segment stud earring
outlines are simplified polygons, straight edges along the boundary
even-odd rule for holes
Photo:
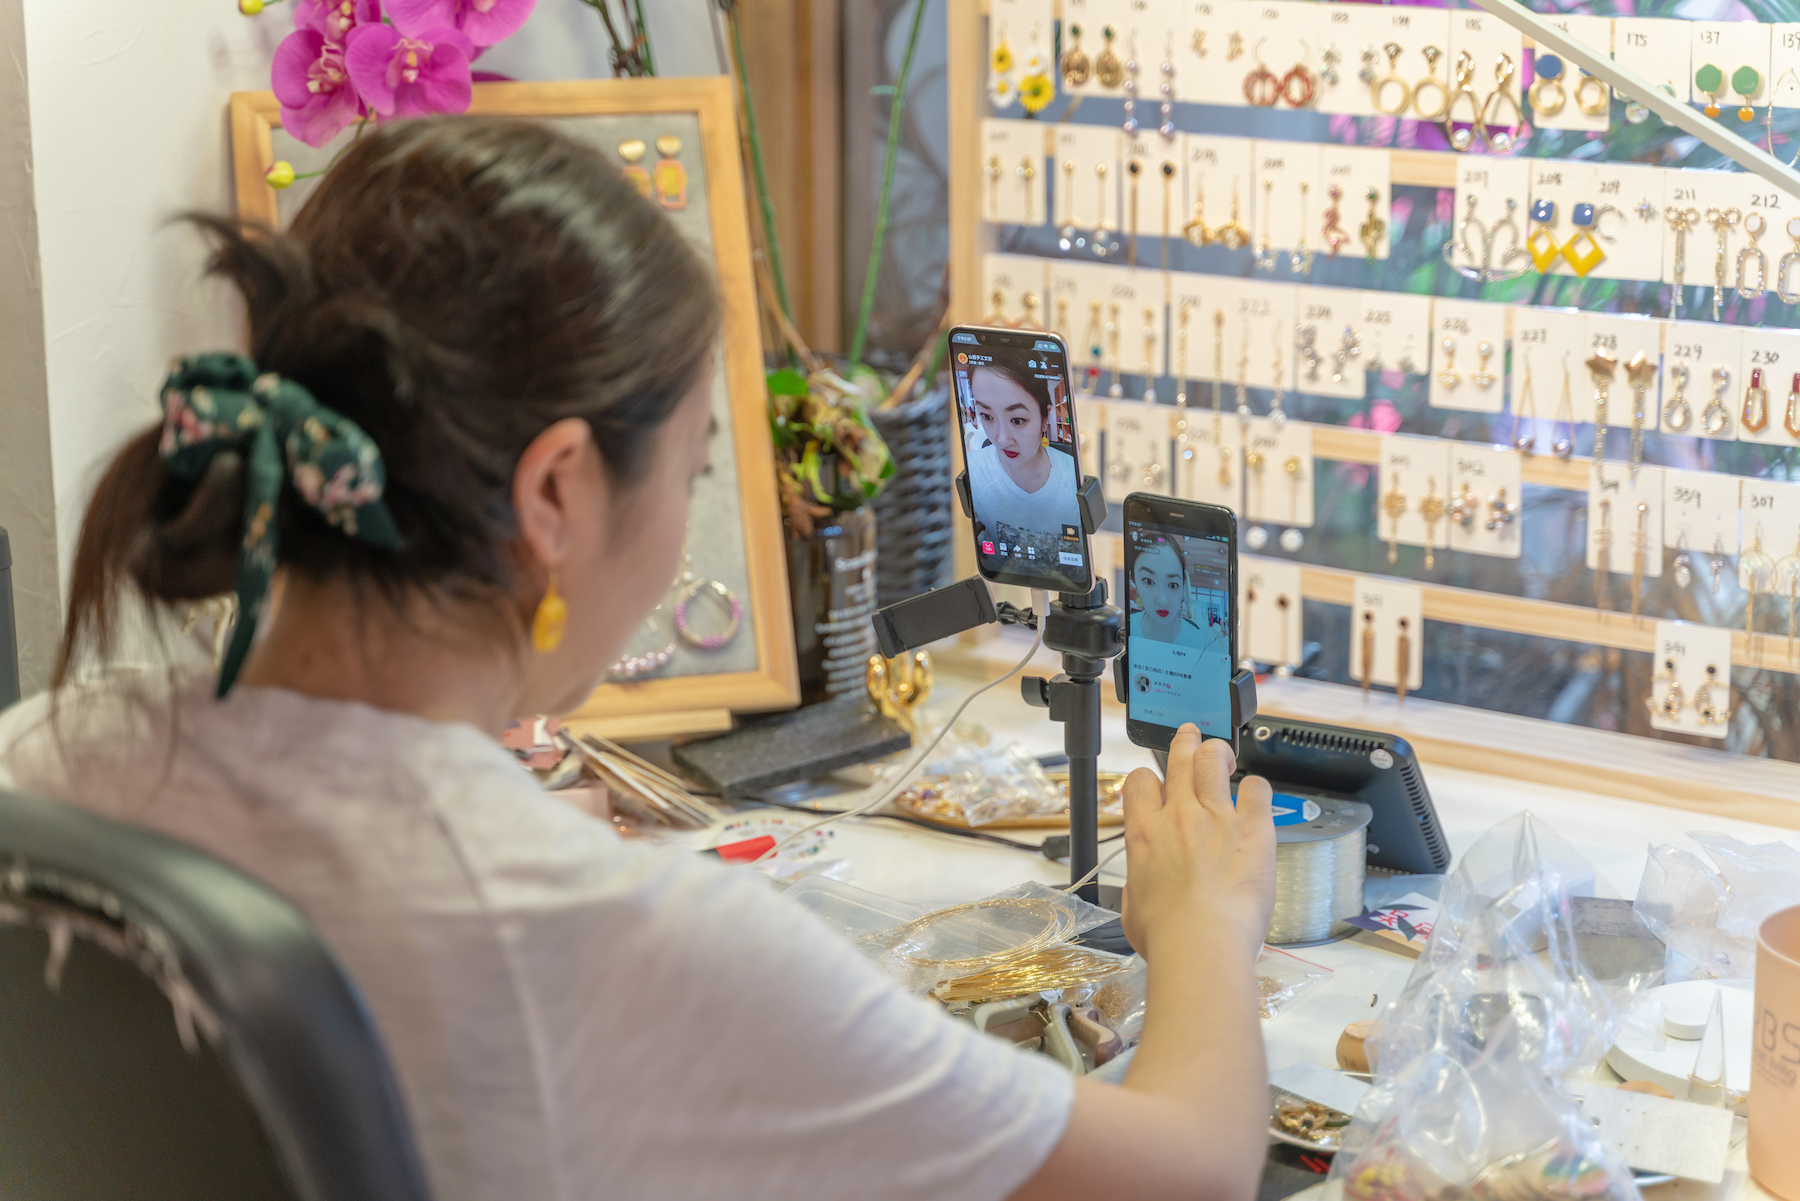
[[[1710,63],[1702,65],[1696,72],[1695,77],[1696,89],[1708,97],[1708,102],[1703,111],[1708,118],[1716,118],[1720,113],[1718,98],[1724,86],[1724,73],[1718,66]]]
[[[1448,512],[1448,517],[1450,522],[1467,530],[1471,529],[1474,521],[1481,508],[1480,499],[1466,479],[1451,501]]]
[[[1528,91],[1528,99],[1538,115],[1554,115],[1564,107],[1566,98],[1562,82],[1564,68],[1560,57],[1546,53],[1538,53],[1534,61],[1535,80]]]
[[[1750,104],[1750,99],[1760,91],[1762,84],[1761,74],[1753,67],[1746,65],[1734,70],[1731,80],[1732,89],[1742,102],[1737,114],[1740,122],[1751,122],[1754,118],[1754,111]]]
[[[1095,57],[1094,68],[1095,79],[1102,85],[1109,88],[1118,87],[1124,78],[1123,64],[1111,47],[1117,34],[1111,25],[1105,25],[1102,31],[1104,41],[1103,50]]]
[[[1674,386],[1674,391],[1664,410],[1664,424],[1670,430],[1678,433],[1687,429],[1692,421],[1692,411],[1685,394],[1690,378],[1689,368],[1682,364],[1672,364],[1669,368],[1669,376]]]
[[[1397,619],[1398,633],[1396,642],[1397,660],[1396,689],[1397,705],[1403,706],[1408,687],[1411,657],[1411,635],[1409,619],[1403,616]]]
[[[1080,41],[1082,34],[1081,25],[1072,23],[1069,28],[1072,44],[1064,53],[1060,61],[1060,70],[1066,85],[1071,88],[1081,86],[1088,81],[1091,71],[1091,63],[1089,57],[1081,47]]]
[[[1477,347],[1479,361],[1478,368],[1469,378],[1477,388],[1485,390],[1491,387],[1496,381],[1496,376],[1488,371],[1487,367],[1494,350],[1493,345],[1487,341],[1481,341]]]
[[[532,626],[532,640],[534,649],[540,653],[550,653],[559,647],[565,632],[567,617],[567,606],[557,589],[557,573],[552,567],[548,572],[546,589],[534,614]]]
[[[641,139],[630,139],[618,145],[618,153],[625,163],[622,171],[645,199],[654,199],[654,187],[648,170],[640,163],[647,152],[647,144]]]
[[[1762,369],[1752,369],[1749,385],[1746,389],[1740,415],[1741,428],[1754,433],[1759,433],[1767,426],[1769,418],[1767,389],[1762,385]]]
[[[1693,702],[1693,707],[1702,725],[1724,725],[1729,723],[1729,683],[1721,682],[1718,666],[1709,663],[1705,669],[1707,678],[1696,692]],[[1726,693],[1724,697],[1718,696],[1720,692]]]
[[[1227,60],[1235,60],[1244,54],[1242,34],[1234,29],[1229,36]]]
[[[1254,450],[1246,450],[1245,455],[1245,463],[1246,471],[1253,474],[1256,486],[1257,510],[1261,509],[1262,486],[1266,461],[1264,455]],[[1253,551],[1262,551],[1266,546],[1269,539],[1268,530],[1257,520],[1245,533],[1244,538],[1245,544]]]
[[[1485,527],[1489,532],[1500,532],[1518,519],[1519,507],[1517,501],[1509,501],[1506,488],[1500,487],[1495,494],[1489,497],[1487,502],[1488,514]]]
[[[988,207],[991,219],[998,209],[998,184],[1002,174],[1001,158],[997,154],[991,156],[984,167],[984,173],[988,180]]]
[[[1567,353],[1565,354],[1562,386],[1557,410],[1552,423],[1552,452],[1558,460],[1567,461],[1571,460],[1574,443],[1574,421],[1572,405],[1571,376]]]
[[[1033,209],[1033,182],[1038,169],[1031,155],[1025,155],[1015,170],[1016,176],[1020,179],[1025,201],[1025,224],[1034,224],[1032,215]]]
[[[1765,294],[1768,274],[1768,261],[1765,253],[1758,244],[1760,238],[1767,228],[1766,218],[1759,211],[1752,211],[1744,216],[1742,226],[1751,241],[1750,246],[1743,248],[1737,256],[1736,273],[1736,291],[1742,300],[1757,300]],[[1755,283],[1751,284],[1747,279],[1748,269],[1753,259],[1756,267]]]
[[[1652,715],[1659,715],[1675,720],[1685,705],[1684,694],[1675,672],[1674,659],[1665,659],[1663,666],[1663,673],[1653,676],[1651,695],[1645,699],[1646,708]],[[1660,683],[1667,685],[1661,697],[1657,696],[1656,686]]]
[[[1446,361],[1436,374],[1436,379],[1440,386],[1451,391],[1460,384],[1461,376],[1454,370],[1455,354],[1457,345],[1454,339],[1444,338],[1440,345]]]

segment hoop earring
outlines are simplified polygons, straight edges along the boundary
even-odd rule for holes
[[[1481,128],[1483,104],[1478,98],[1473,87],[1475,61],[1468,51],[1459,52],[1456,67],[1456,88],[1449,98],[1442,112],[1441,121],[1446,137],[1453,149],[1459,152],[1466,152],[1474,142],[1477,129]],[[1471,126],[1467,129],[1456,129],[1454,111],[1457,102],[1466,96],[1468,101]]]
[[[1387,73],[1370,81],[1371,103],[1382,115],[1399,116],[1414,102],[1414,87],[1397,73],[1396,62],[1403,49],[1398,43],[1388,42],[1383,45],[1382,50],[1387,55],[1389,68]],[[1383,91],[1390,85],[1397,85],[1401,91],[1398,104],[1391,107],[1382,102]]]
[[[532,626],[532,640],[534,649],[540,653],[547,653],[556,650],[562,641],[566,627],[567,607],[556,586],[557,572],[553,568],[549,570],[546,589],[534,614]]]
[[[1415,112],[1419,119],[1434,122],[1443,120],[1447,116],[1452,99],[1448,85],[1435,75],[1435,64],[1443,54],[1436,46],[1426,46],[1421,52],[1428,62],[1428,75],[1412,87],[1412,101]],[[1430,111],[1425,109],[1422,97],[1427,88],[1435,89],[1441,98],[1440,104]]]
[[[1611,99],[1609,86],[1596,77],[1583,72],[1581,79],[1576,85],[1574,91],[1574,99],[1579,109],[1586,115],[1599,115],[1609,111]],[[1591,98],[1587,95],[1590,87],[1598,90],[1598,95]]]
[[[1302,42],[1303,52],[1301,61],[1296,63],[1280,80],[1281,97],[1293,108],[1304,108],[1310,106],[1316,94],[1317,78],[1311,70],[1304,66],[1304,59],[1309,51],[1307,44]],[[1295,94],[1297,89],[1300,96],[1296,99]]]
[[[1528,92],[1535,113],[1541,116],[1557,114],[1565,106],[1566,96],[1562,83],[1564,68],[1560,57],[1550,53],[1539,53],[1534,60],[1535,79]],[[1578,85],[1578,104],[1580,89]]]
[[[1501,53],[1496,60],[1494,89],[1480,107],[1475,128],[1481,139],[1492,152],[1504,153],[1514,148],[1524,124],[1524,117],[1518,101],[1508,90],[1508,84],[1516,73],[1516,68],[1509,54]],[[1503,105],[1510,105],[1515,113],[1508,129],[1498,134],[1490,134],[1489,127],[1503,123],[1498,119]]]
[[[1246,75],[1243,86],[1243,93],[1248,103],[1257,107],[1273,107],[1282,96],[1282,81],[1260,59],[1260,49],[1266,39],[1260,39],[1251,52],[1257,57],[1257,67]]]

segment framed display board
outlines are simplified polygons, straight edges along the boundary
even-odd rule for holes
[[[949,10],[952,311],[955,320],[1053,328],[1073,349],[1084,472],[1102,478],[1112,501],[1139,489],[1231,505],[1244,531],[1240,641],[1269,673],[1261,698],[1268,711],[1403,734],[1440,762],[1800,827],[1800,346],[1800,261],[1797,203],[1463,0],[1441,7],[1276,0],[985,0]],[[1755,83],[1723,116],[1723,128],[1789,159],[1800,140],[1800,69],[1779,52],[1781,26],[1735,21],[1726,40],[1667,0],[1648,0],[1627,17],[1596,11],[1549,14],[1600,57],[1662,45],[1652,78],[1676,93],[1710,67]],[[1095,543],[1096,561],[1122,563],[1116,514]]]
[[[594,143],[632,175],[716,269],[723,302],[723,329],[715,366],[711,468],[696,481],[688,548],[692,574],[717,583],[742,604],[741,626],[722,646],[698,646],[674,631],[674,588],[635,636],[625,655],[659,664],[630,677],[619,667],[568,720],[616,738],[645,738],[729,728],[732,713],[793,707],[799,695],[780,515],[775,488],[736,115],[729,79],[707,78],[475,84],[471,112],[545,120],[572,135]],[[286,160],[301,174],[325,167],[355,134],[354,126],[326,147],[309,147],[283,132],[273,93],[234,93],[230,108],[238,213],[243,222],[278,228],[305,202],[316,180],[303,180],[280,192],[267,186],[263,175],[273,161]]]

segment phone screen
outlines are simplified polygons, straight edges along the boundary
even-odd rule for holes
[[[1214,532],[1134,520],[1130,503],[1126,514],[1128,721],[1135,742],[1165,747],[1179,725],[1192,722],[1204,736],[1233,738],[1230,687],[1234,658],[1233,536],[1228,532]]]
[[[1087,592],[1091,585],[1091,569],[1080,509],[1081,472],[1065,346],[1053,334],[960,328],[951,332],[952,370],[972,508],[978,567],[986,579],[1061,592]]]

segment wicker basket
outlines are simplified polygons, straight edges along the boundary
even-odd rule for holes
[[[884,607],[949,583],[953,560],[954,453],[948,411],[949,389],[945,383],[917,399],[883,410],[873,410],[870,417],[892,453],[896,470],[876,499],[877,537],[877,606]]]

